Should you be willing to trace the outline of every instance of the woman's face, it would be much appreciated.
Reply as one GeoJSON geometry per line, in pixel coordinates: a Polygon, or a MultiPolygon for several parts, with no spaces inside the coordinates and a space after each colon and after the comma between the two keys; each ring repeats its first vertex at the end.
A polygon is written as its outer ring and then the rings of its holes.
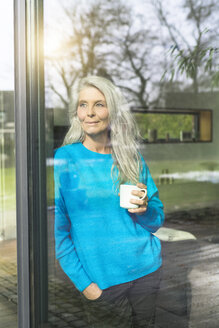
{"type": "Polygon", "coordinates": [[[97,88],[93,87],[86,87],[80,91],[77,111],[77,115],[81,123],[82,128],[85,134],[92,136],[102,135],[106,137],[109,124],[109,113],[106,102],[105,97],[97,88]]]}

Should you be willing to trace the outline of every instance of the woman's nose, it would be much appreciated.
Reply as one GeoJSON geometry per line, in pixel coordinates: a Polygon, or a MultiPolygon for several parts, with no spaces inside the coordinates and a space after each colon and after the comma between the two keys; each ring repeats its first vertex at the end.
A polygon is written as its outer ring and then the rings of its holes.
{"type": "Polygon", "coordinates": [[[94,112],[93,106],[88,106],[87,113],[87,115],[92,117],[93,116],[95,115],[95,110],[94,112]]]}

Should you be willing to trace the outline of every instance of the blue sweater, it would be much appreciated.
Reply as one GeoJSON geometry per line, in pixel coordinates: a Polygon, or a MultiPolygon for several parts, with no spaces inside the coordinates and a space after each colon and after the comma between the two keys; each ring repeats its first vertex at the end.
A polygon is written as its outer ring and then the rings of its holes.
{"type": "Polygon", "coordinates": [[[153,181],[147,166],[142,158],[143,169],[140,181],[147,185],[149,201],[147,211],[142,215],[131,214],[125,209],[120,207],[118,194],[115,190],[111,176],[111,169],[113,162],[111,154],[101,154],[89,150],[80,143],[75,143],[56,149],[54,163],[55,193],[55,231],[56,257],[64,271],[78,289],[82,291],[93,282],[103,289],[119,284],[134,280],[157,270],[162,265],[160,240],[152,234],[163,224],[164,219],[163,206],[159,198],[157,189],[153,181]]]}

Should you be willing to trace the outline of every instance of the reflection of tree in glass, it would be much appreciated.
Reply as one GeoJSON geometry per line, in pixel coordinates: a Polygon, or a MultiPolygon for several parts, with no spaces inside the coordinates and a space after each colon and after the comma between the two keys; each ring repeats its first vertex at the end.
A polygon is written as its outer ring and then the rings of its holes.
{"type": "MultiPolygon", "coordinates": [[[[71,99],[71,88],[77,79],[90,74],[104,76],[110,78],[112,72],[109,67],[108,60],[109,54],[113,51],[112,47],[115,41],[114,36],[115,31],[121,34],[122,30],[127,24],[129,10],[118,1],[113,0],[107,1],[100,0],[96,2],[92,2],[85,7],[78,2],[69,8],[65,8],[66,19],[70,22],[72,28],[62,32],[64,36],[62,46],[63,51],[56,57],[47,58],[48,62],[55,70],[56,79],[51,79],[49,83],[52,90],[59,98],[64,107],[68,108],[71,99]],[[64,93],[62,87],[60,90],[60,85],[65,89],[64,93]],[[59,78],[58,84],[57,77],[59,78]]],[[[63,29],[66,27],[63,24],[63,29]]]]}
{"type": "MultiPolygon", "coordinates": [[[[209,87],[209,81],[213,73],[205,69],[205,64],[208,54],[213,55],[212,51],[203,56],[205,49],[209,49],[218,37],[218,24],[216,24],[218,18],[219,2],[211,0],[182,0],[174,4],[177,8],[177,13],[184,18],[184,27],[174,18],[175,14],[172,1],[168,1],[166,7],[161,0],[140,1],[130,2],[130,6],[122,0],[95,0],[86,2],[86,6],[79,2],[70,2],[65,9],[66,19],[70,24],[60,26],[63,30],[63,40],[59,55],[46,58],[47,62],[46,67],[47,71],[53,72],[49,81],[49,89],[58,96],[62,107],[69,108],[72,86],[77,79],[88,74],[95,74],[111,78],[122,90],[130,103],[135,106],[162,106],[165,102],[166,92],[180,91],[184,90],[198,92],[209,87]],[[142,7],[141,15],[136,13],[135,8],[142,7]],[[189,80],[182,79],[182,72],[185,72],[189,80]],[[167,56],[167,48],[172,50],[172,56],[167,56]],[[165,70],[167,79],[161,79],[165,70]],[[154,8],[157,14],[158,20],[153,15],[154,8]],[[192,81],[193,88],[191,88],[190,81],[192,81]],[[153,1],[154,7],[149,3],[153,1]],[[171,79],[171,73],[175,80],[171,79]],[[210,27],[207,31],[206,27],[210,27]]],[[[215,63],[215,55],[209,63],[212,68],[215,63]]],[[[219,81],[219,73],[216,77],[219,81]]],[[[68,2],[64,2],[66,7],[68,2]]]]}
{"type": "Polygon", "coordinates": [[[148,130],[157,130],[157,139],[166,139],[168,133],[170,139],[179,139],[180,135],[180,131],[192,132],[193,122],[193,115],[173,114],[152,114],[134,113],[135,117],[139,127],[141,135],[144,139],[148,139],[148,130]]]}
{"type": "Polygon", "coordinates": [[[212,0],[182,0],[181,5],[181,10],[186,16],[187,26],[184,28],[176,23],[171,22],[170,14],[163,5],[161,0],[152,0],[161,24],[166,27],[170,38],[172,42],[171,50],[170,65],[165,71],[164,76],[166,76],[169,71],[171,80],[177,77],[177,73],[181,74],[185,73],[187,78],[192,79],[193,93],[198,93],[201,87],[209,88],[209,78],[213,75],[213,81],[219,81],[219,74],[214,72],[210,73],[208,69],[215,65],[218,68],[217,58],[213,55],[218,51],[213,45],[218,37],[218,20],[219,2],[212,0]],[[190,27],[191,32],[188,32],[190,27]]]}
{"type": "Polygon", "coordinates": [[[50,87],[52,90],[60,99],[65,108],[68,108],[71,98],[71,89],[77,78],[80,78],[89,74],[95,74],[108,77],[105,56],[102,46],[107,44],[111,29],[115,21],[112,21],[112,15],[109,14],[109,8],[111,7],[102,1],[98,1],[98,2],[85,8],[77,3],[72,7],[68,8],[65,8],[66,19],[70,21],[72,28],[67,30],[63,31],[64,38],[62,44],[62,51],[57,58],[52,57],[47,59],[56,72],[56,78],[59,77],[59,83],[54,79],[50,81],[50,87]],[[64,89],[66,91],[60,90],[60,83],[64,89]]]}
{"type": "Polygon", "coordinates": [[[134,10],[121,0],[97,1],[92,1],[86,5],[86,8],[78,2],[70,8],[65,8],[66,19],[70,21],[71,29],[63,31],[62,53],[59,52],[59,56],[55,57],[47,58],[47,62],[54,71],[55,68],[55,79],[51,78],[49,82],[49,87],[58,97],[65,108],[69,107],[72,84],[79,78],[91,74],[103,76],[113,79],[116,84],[123,90],[128,100],[140,105],[145,106],[149,104],[151,96],[151,69],[155,66],[151,62],[153,55],[153,47],[157,46],[158,42],[158,38],[153,31],[146,27],[146,21],[143,22],[141,17],[134,14],[134,10]]]}

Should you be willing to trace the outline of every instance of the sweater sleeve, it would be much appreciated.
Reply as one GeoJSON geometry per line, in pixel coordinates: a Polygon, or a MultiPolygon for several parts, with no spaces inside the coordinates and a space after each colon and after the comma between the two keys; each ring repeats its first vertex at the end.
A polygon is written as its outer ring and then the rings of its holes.
{"type": "Polygon", "coordinates": [[[165,216],[164,217],[163,205],[159,198],[159,193],[157,188],[153,180],[148,167],[142,156],[142,166],[143,166],[141,178],[141,182],[145,184],[147,186],[148,206],[146,211],[143,215],[139,215],[135,214],[135,220],[143,227],[152,233],[156,232],[159,228],[163,225],[165,216]]]}
{"type": "Polygon", "coordinates": [[[54,227],[55,241],[55,248],[56,256],[63,270],[74,284],[78,290],[83,291],[86,287],[92,283],[91,279],[88,276],[79,260],[73,241],[71,237],[71,224],[65,204],[62,191],[62,186],[65,180],[65,176],[68,168],[67,163],[67,156],[62,153],[64,152],[59,149],[55,152],[54,161],[54,172],[55,194],[55,223],[54,227]]]}

